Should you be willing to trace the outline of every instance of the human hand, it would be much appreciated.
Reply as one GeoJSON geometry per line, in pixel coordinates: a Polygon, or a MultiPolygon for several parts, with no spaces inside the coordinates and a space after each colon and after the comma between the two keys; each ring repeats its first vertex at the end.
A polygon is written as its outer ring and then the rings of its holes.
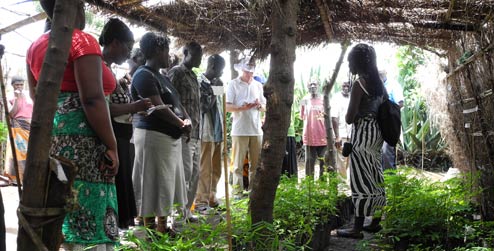
{"type": "Polygon", "coordinates": [[[142,111],[145,111],[150,108],[153,107],[153,104],[152,104],[150,99],[148,98],[143,98],[139,100],[133,103],[132,102],[133,108],[134,113],[142,111]]]}
{"type": "Polygon", "coordinates": [[[189,119],[185,119],[184,121],[183,119],[183,124],[181,128],[182,131],[184,136],[186,137],[186,142],[187,144],[190,140],[190,135],[192,127],[191,120],[189,119]]]}
{"type": "Polygon", "coordinates": [[[337,137],[335,140],[335,146],[338,150],[339,149],[342,147],[342,142],[341,138],[337,137]]]}
{"type": "Polygon", "coordinates": [[[24,92],[23,94],[22,90],[16,90],[14,91],[14,95],[16,98],[20,98],[24,97],[24,92]]]}
{"type": "Polygon", "coordinates": [[[188,133],[190,134],[192,127],[191,121],[190,119],[186,119],[184,120],[183,121],[183,125],[182,123],[181,129],[183,133],[188,133]]]}
{"type": "Polygon", "coordinates": [[[258,106],[255,102],[251,103],[244,103],[244,105],[240,107],[240,110],[243,111],[249,110],[258,106]]]}
{"type": "Polygon", "coordinates": [[[100,169],[104,174],[104,176],[108,179],[110,179],[115,176],[118,172],[119,163],[117,150],[111,149],[109,149],[105,151],[101,165],[100,169]]]}

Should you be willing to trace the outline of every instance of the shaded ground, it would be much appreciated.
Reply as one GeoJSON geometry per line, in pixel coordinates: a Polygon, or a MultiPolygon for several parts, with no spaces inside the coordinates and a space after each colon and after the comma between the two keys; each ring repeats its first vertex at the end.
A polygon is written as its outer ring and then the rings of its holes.
{"type": "MultiPolygon", "coordinates": [[[[2,193],[5,210],[6,234],[7,250],[12,251],[17,249],[16,241],[17,237],[18,224],[16,212],[19,202],[19,198],[16,186],[9,186],[0,188],[2,193]]],[[[336,236],[336,231],[332,231],[330,241],[330,246],[324,250],[327,251],[342,251],[365,250],[371,250],[371,247],[367,246],[363,246],[362,241],[365,242],[373,239],[374,235],[369,233],[364,233],[364,239],[362,240],[349,239],[345,238],[340,238],[336,236]],[[357,248],[361,247],[361,249],[357,248]]],[[[432,179],[433,180],[439,180],[444,177],[444,173],[423,172],[424,176],[432,179]]],[[[218,195],[224,198],[224,193],[225,189],[223,175],[218,186],[218,195]]],[[[299,177],[305,176],[303,164],[299,163],[299,177]]],[[[347,223],[347,227],[351,227],[351,223],[347,223]]]]}

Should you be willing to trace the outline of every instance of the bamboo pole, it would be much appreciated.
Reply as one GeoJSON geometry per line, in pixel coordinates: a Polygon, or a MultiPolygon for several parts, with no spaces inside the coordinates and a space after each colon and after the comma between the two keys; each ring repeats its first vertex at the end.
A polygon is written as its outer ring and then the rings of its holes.
{"type": "Polygon", "coordinates": [[[224,92],[222,101],[223,111],[223,126],[222,124],[223,130],[223,167],[224,175],[225,183],[224,181],[225,187],[225,193],[226,215],[227,231],[228,245],[228,251],[232,251],[232,234],[231,217],[231,213],[229,193],[229,186],[228,179],[229,181],[228,158],[227,140],[226,123],[226,95],[224,92]]]}
{"type": "Polygon", "coordinates": [[[0,86],[2,95],[2,99],[4,107],[6,122],[7,127],[9,136],[9,140],[11,147],[14,169],[15,169],[17,185],[19,197],[20,198],[22,194],[21,184],[19,172],[18,162],[17,155],[15,147],[15,142],[13,136],[8,107],[8,102],[6,96],[6,90],[3,73],[3,68],[0,63],[0,86]]]}

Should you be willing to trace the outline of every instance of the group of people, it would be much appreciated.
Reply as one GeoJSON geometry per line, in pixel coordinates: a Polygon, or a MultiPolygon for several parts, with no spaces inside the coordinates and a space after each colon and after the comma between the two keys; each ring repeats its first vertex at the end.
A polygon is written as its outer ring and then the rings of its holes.
{"type": "MultiPolygon", "coordinates": [[[[72,161],[78,167],[74,184],[77,207],[68,213],[63,224],[64,246],[65,250],[80,250],[91,247],[95,250],[112,250],[118,240],[119,228],[127,228],[136,222],[164,233],[170,233],[174,231],[167,221],[167,217],[172,216],[185,223],[198,221],[191,211],[194,201],[199,211],[220,205],[216,195],[216,187],[221,175],[221,150],[223,138],[223,126],[222,83],[219,78],[223,72],[225,61],[219,54],[208,57],[206,72],[198,76],[191,70],[202,63],[202,48],[197,42],[189,42],[183,47],[183,61],[172,68],[169,64],[169,40],[166,36],[152,32],[147,33],[139,40],[139,49],[134,49],[135,39],[129,27],[119,19],[111,18],[105,25],[98,39],[83,31],[85,24],[83,4],[78,7],[68,60],[61,85],[53,125],[51,155],[62,156],[72,161]],[[131,70],[124,78],[117,80],[110,66],[128,61],[131,70]]],[[[47,52],[50,33],[49,29],[29,47],[27,54],[27,73],[31,97],[34,101],[44,57],[47,52]]],[[[242,96],[251,92],[252,96],[227,98],[227,110],[238,109],[237,116],[255,106],[249,103],[254,101],[257,112],[262,101],[262,87],[251,91],[241,86],[250,84],[252,79],[239,80],[239,90],[228,91],[242,96]],[[249,102],[246,106],[239,102],[249,102]]],[[[55,0],[42,0],[41,5],[49,18],[53,17],[55,0]]],[[[253,144],[239,139],[237,151],[245,151],[253,144]]],[[[240,122],[237,134],[241,138],[256,126],[244,128],[240,122]]],[[[255,133],[261,132],[259,125],[255,133]]]]}
{"type": "MultiPolygon", "coordinates": [[[[133,226],[135,218],[146,226],[164,233],[174,232],[166,220],[177,210],[185,222],[198,221],[191,211],[194,201],[198,212],[219,205],[216,189],[221,173],[221,151],[223,139],[223,115],[222,96],[223,84],[219,78],[225,66],[225,60],[218,54],[208,57],[206,72],[197,77],[192,69],[200,66],[203,54],[201,46],[195,42],[188,42],[183,49],[183,61],[176,66],[170,67],[169,39],[163,35],[148,31],[139,41],[139,50],[134,49],[135,39],[129,27],[119,19],[112,18],[106,23],[98,40],[83,30],[85,23],[83,5],[79,5],[68,61],[64,74],[53,125],[51,154],[71,159],[78,169],[74,185],[79,206],[67,214],[63,227],[66,250],[78,250],[96,245],[95,250],[112,250],[118,239],[118,229],[133,226]],[[129,61],[130,73],[117,81],[111,69],[111,64],[120,64],[129,61]]],[[[388,95],[377,70],[375,52],[371,46],[360,44],[354,47],[348,57],[351,73],[360,76],[351,87],[349,83],[343,83],[341,95],[334,97],[332,118],[336,146],[340,149],[342,142],[349,141],[353,144],[349,175],[356,217],[353,229],[337,231],[339,236],[361,238],[364,216],[373,215],[374,211],[385,204],[381,151],[383,140],[376,121],[377,108],[388,95]]],[[[226,112],[232,113],[233,193],[235,200],[244,197],[243,170],[246,154],[250,162],[249,179],[254,179],[260,155],[262,140],[261,115],[266,105],[262,84],[253,78],[256,66],[253,60],[245,58],[236,67],[240,74],[238,78],[231,80],[226,88],[226,112]]],[[[307,152],[306,169],[307,175],[313,175],[316,159],[323,156],[326,145],[323,102],[318,92],[318,81],[310,81],[308,88],[312,96],[302,103],[301,115],[304,120],[304,142],[307,152]]],[[[47,51],[50,34],[49,30],[32,44],[27,53],[28,76],[31,98],[34,99],[44,57],[47,51]]],[[[54,0],[41,0],[41,4],[49,18],[53,18],[54,0]]],[[[380,222],[377,217],[367,229],[375,230],[380,222]]],[[[346,169],[341,169],[342,175],[347,175],[346,169]]],[[[320,164],[322,174],[325,163],[320,164]]]]}

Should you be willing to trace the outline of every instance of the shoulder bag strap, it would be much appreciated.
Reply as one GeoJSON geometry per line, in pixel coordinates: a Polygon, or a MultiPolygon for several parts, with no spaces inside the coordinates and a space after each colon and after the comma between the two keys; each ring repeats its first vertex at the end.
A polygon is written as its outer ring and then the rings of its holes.
{"type": "Polygon", "coordinates": [[[356,81],[360,84],[359,85],[365,93],[369,96],[370,96],[368,92],[363,86],[360,80],[358,80],[356,81]]]}

